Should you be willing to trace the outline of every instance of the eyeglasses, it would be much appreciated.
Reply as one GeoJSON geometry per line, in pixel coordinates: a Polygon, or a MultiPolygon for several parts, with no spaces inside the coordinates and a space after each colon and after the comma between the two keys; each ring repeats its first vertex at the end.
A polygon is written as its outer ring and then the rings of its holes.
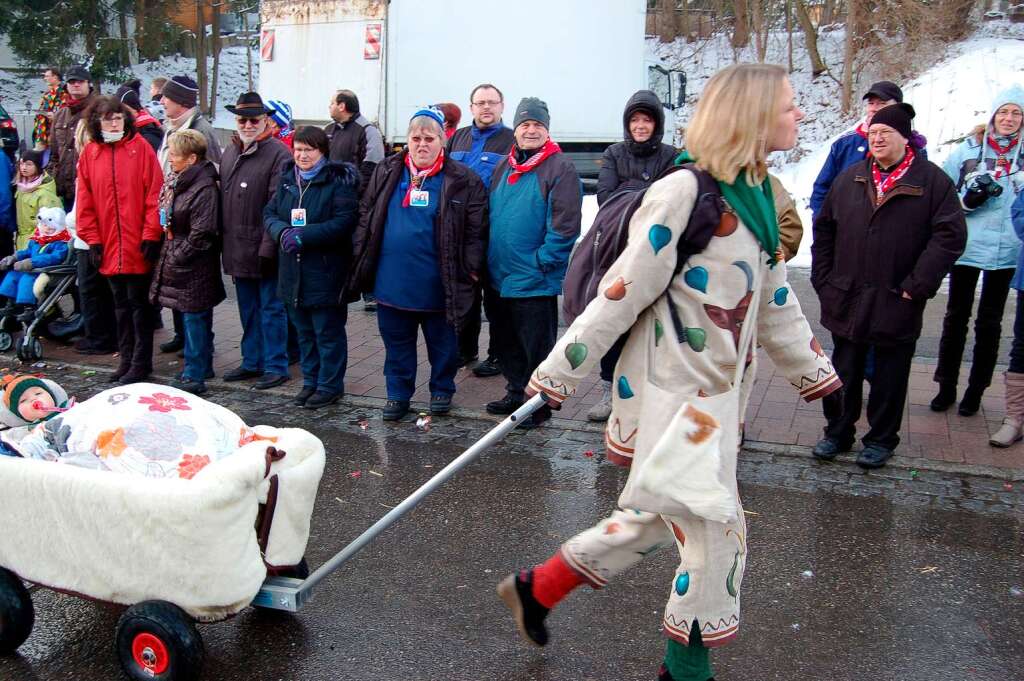
{"type": "Polygon", "coordinates": [[[237,117],[236,120],[239,126],[249,125],[254,126],[258,126],[263,119],[262,117],[250,118],[252,117],[237,117]]]}
{"type": "Polygon", "coordinates": [[[487,100],[483,101],[472,102],[471,105],[477,107],[484,107],[493,108],[502,103],[502,100],[487,100]]]}
{"type": "Polygon", "coordinates": [[[896,134],[896,131],[889,130],[885,131],[869,131],[867,134],[868,139],[876,138],[880,140],[885,140],[891,137],[896,134]]]}

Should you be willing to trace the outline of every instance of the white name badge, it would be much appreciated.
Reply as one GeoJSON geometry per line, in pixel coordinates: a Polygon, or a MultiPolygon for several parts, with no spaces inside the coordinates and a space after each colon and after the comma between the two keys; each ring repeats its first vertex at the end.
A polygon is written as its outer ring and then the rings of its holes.
{"type": "Polygon", "coordinates": [[[302,227],[306,225],[306,209],[301,208],[291,209],[291,226],[296,227],[302,227]]]}
{"type": "Polygon", "coordinates": [[[429,207],[429,192],[425,190],[413,190],[410,194],[410,205],[414,207],[429,207]]]}

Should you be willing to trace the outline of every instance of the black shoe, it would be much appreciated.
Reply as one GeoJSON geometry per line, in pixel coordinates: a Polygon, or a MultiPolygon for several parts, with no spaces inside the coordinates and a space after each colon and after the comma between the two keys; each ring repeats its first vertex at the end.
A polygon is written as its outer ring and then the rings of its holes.
{"type": "Polygon", "coordinates": [[[342,395],[338,393],[331,393],[323,392],[318,390],[306,400],[304,407],[307,409],[316,409],[338,402],[342,395]]]}
{"type": "Polygon", "coordinates": [[[253,386],[254,389],[260,390],[264,390],[279,386],[288,381],[290,377],[286,375],[268,374],[263,375],[253,386]]]}
{"type": "Polygon", "coordinates": [[[127,385],[146,381],[150,376],[152,370],[138,369],[133,368],[123,375],[118,382],[122,385],[127,385]]]}
{"type": "Polygon", "coordinates": [[[477,362],[479,358],[478,355],[469,355],[465,356],[460,356],[459,363],[459,368],[462,368],[471,365],[476,362],[477,362]]]}
{"type": "Polygon", "coordinates": [[[159,349],[161,353],[175,353],[184,348],[185,343],[184,338],[176,334],[172,339],[159,345],[159,349]]]}
{"type": "Polygon", "coordinates": [[[224,374],[223,380],[227,382],[232,382],[261,377],[263,373],[257,370],[250,370],[240,366],[224,374]]]}
{"type": "Polygon", "coordinates": [[[99,356],[100,355],[108,355],[117,352],[116,346],[109,346],[105,347],[101,346],[95,346],[87,342],[85,343],[76,343],[72,350],[78,354],[99,356]]]}
{"type": "MultiPolygon", "coordinates": [[[[205,376],[205,380],[207,380],[215,378],[215,373],[212,368],[207,371],[205,376]]],[[[175,379],[180,382],[185,382],[184,370],[175,375],[175,379]]]]}
{"type": "Polygon", "coordinates": [[[111,383],[116,383],[120,381],[125,375],[129,373],[130,369],[130,365],[122,364],[115,371],[111,373],[107,380],[111,383]]]}
{"type": "Polygon", "coordinates": [[[812,450],[813,456],[821,460],[828,461],[834,460],[838,454],[847,452],[851,449],[852,445],[845,445],[841,443],[835,438],[829,437],[825,437],[818,442],[812,450]]]}
{"type": "Polygon", "coordinates": [[[175,387],[183,391],[196,395],[202,395],[208,391],[205,382],[201,381],[185,380],[181,380],[175,384],[175,387]]]}
{"type": "Polygon", "coordinates": [[[674,681],[674,679],[671,675],[666,666],[662,664],[659,670],[658,681],[674,681]]]}
{"type": "Polygon", "coordinates": [[[452,395],[437,394],[431,396],[429,409],[431,414],[436,415],[444,415],[450,412],[452,404],[452,395]]]}
{"type": "Polygon", "coordinates": [[[540,426],[552,417],[552,410],[550,406],[545,404],[543,405],[532,414],[531,417],[521,422],[519,427],[527,430],[535,428],[540,426]]]}
{"type": "Polygon", "coordinates": [[[487,413],[498,415],[509,415],[516,411],[523,403],[523,399],[514,397],[506,393],[506,396],[499,400],[490,402],[486,404],[486,409],[487,413]]]}
{"type": "Polygon", "coordinates": [[[28,304],[17,317],[17,321],[27,325],[32,323],[35,319],[36,315],[36,307],[28,304]]]}
{"type": "Polygon", "coordinates": [[[888,460],[894,455],[894,451],[873,443],[865,446],[858,456],[856,462],[861,467],[867,469],[875,469],[883,467],[888,460]]]}
{"type": "Polygon", "coordinates": [[[404,417],[409,411],[409,401],[397,400],[388,400],[382,412],[382,419],[385,421],[397,421],[404,417]]]}
{"type": "Polygon", "coordinates": [[[497,588],[497,592],[500,598],[511,611],[520,633],[527,641],[536,646],[545,646],[549,639],[548,632],[544,624],[544,620],[550,611],[535,600],[532,594],[532,570],[526,570],[514,575],[510,575],[500,582],[497,588]]]}
{"type": "Polygon", "coordinates": [[[966,390],[960,402],[958,410],[959,415],[964,416],[973,416],[980,410],[980,401],[984,390],[975,389],[970,386],[966,390]]]}
{"type": "Polygon", "coordinates": [[[956,384],[940,384],[939,391],[930,403],[930,410],[938,412],[944,412],[956,402],[956,384]]]}
{"type": "Polygon", "coordinates": [[[297,406],[302,406],[306,404],[307,400],[317,392],[315,386],[304,386],[291,402],[297,406]]]}
{"type": "Polygon", "coordinates": [[[475,376],[480,377],[489,377],[496,376],[501,374],[500,362],[497,358],[489,356],[487,359],[477,364],[472,371],[475,376]]]}

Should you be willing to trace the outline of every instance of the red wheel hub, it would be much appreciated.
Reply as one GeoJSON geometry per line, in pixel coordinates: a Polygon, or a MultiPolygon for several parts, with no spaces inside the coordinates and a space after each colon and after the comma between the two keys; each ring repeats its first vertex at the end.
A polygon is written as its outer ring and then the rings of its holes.
{"type": "Polygon", "coordinates": [[[132,643],[132,653],[134,661],[143,669],[155,675],[161,674],[167,670],[170,660],[170,656],[166,646],[157,636],[149,633],[140,633],[135,636],[132,643]]]}

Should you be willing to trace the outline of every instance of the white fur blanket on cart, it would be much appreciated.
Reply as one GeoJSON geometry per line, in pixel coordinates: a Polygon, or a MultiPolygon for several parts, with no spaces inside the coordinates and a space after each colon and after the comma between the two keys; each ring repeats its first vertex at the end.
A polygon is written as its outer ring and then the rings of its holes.
{"type": "Polygon", "coordinates": [[[102,392],[40,426],[3,432],[3,441],[29,458],[0,456],[0,564],[29,581],[100,600],[124,604],[156,599],[172,602],[200,621],[214,621],[238,612],[250,603],[267,575],[267,566],[284,567],[299,564],[305,551],[314,502],[326,459],[321,440],[301,429],[246,426],[235,414],[219,406],[165,385],[137,384],[102,392]],[[90,445],[100,466],[81,465],[90,445]],[[152,461],[145,463],[142,457],[149,450],[152,461]]]}

